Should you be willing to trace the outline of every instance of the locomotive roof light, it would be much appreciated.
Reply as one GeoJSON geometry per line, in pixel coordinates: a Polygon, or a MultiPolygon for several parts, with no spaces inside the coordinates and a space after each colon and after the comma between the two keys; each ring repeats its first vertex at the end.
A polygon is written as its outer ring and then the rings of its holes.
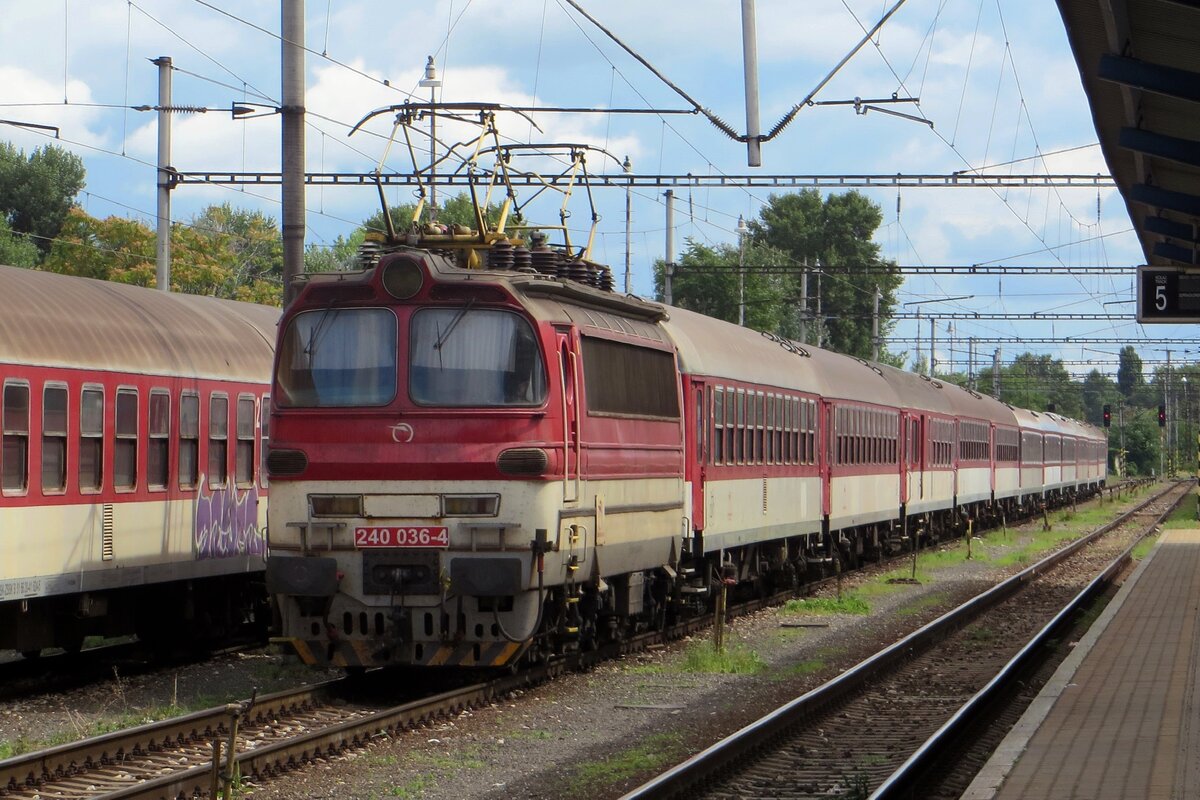
{"type": "Polygon", "coordinates": [[[385,290],[393,297],[399,300],[408,300],[417,294],[422,288],[426,274],[419,261],[415,258],[403,256],[392,260],[383,268],[382,277],[382,283],[385,290]]]}

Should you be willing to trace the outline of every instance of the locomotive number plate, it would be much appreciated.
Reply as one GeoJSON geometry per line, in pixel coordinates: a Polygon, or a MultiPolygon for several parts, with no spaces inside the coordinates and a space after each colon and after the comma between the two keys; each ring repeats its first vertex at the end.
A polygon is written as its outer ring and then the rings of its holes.
{"type": "Polygon", "coordinates": [[[448,528],[444,526],[405,526],[403,527],[356,527],[354,532],[355,546],[359,548],[445,548],[449,546],[448,528]]]}

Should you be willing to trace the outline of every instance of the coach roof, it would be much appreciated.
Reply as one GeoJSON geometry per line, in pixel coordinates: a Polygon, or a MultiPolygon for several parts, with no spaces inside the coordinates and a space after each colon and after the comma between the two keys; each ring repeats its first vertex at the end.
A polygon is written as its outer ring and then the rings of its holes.
{"type": "Polygon", "coordinates": [[[827,398],[856,400],[893,406],[897,399],[889,384],[866,362],[807,345],[786,344],[756,331],[678,308],[669,308],[669,319],[661,323],[678,348],[681,370],[685,373],[819,394],[827,398]]]}
{"type": "Polygon", "coordinates": [[[215,378],[261,382],[268,380],[279,309],[217,298],[163,292],[141,287],[0,265],[0,362],[158,375],[215,378]]]}

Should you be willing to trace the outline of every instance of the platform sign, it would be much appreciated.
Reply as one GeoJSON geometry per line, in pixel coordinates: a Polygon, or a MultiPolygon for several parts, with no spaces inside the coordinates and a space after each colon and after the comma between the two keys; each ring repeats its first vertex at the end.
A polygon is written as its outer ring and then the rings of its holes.
{"type": "Polygon", "coordinates": [[[1200,271],[1185,271],[1182,267],[1138,266],[1137,307],[1137,321],[1141,323],[1200,323],[1200,271]]]}

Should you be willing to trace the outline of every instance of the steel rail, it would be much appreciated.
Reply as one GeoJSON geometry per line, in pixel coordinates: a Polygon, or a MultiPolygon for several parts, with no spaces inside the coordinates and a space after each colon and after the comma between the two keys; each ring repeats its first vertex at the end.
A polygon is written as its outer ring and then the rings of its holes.
{"type": "Polygon", "coordinates": [[[1106,525],[1075,541],[943,615],[822,685],[793,700],[622,796],[621,800],[679,797],[710,777],[729,768],[738,760],[751,755],[797,726],[853,694],[858,688],[900,662],[910,658],[952,633],[978,614],[1012,595],[1046,571],[1132,517],[1180,485],[1176,483],[1138,505],[1106,525]]]}
{"type": "MultiPolygon", "coordinates": [[[[1115,579],[1131,559],[1134,548],[1190,495],[1183,491],[1176,501],[1164,510],[1138,539],[1119,555],[1060,611],[982,688],[974,695],[869,796],[869,800],[892,800],[910,796],[914,787],[937,759],[951,748],[963,731],[984,714],[989,703],[1006,689],[1022,674],[1025,667],[1043,655],[1046,644],[1071,617],[1115,579]]],[[[1117,520],[1097,530],[1097,534],[1111,530],[1121,523],[1117,520]]],[[[1182,485],[1178,483],[1168,489],[1164,495],[1182,485]]]]}

